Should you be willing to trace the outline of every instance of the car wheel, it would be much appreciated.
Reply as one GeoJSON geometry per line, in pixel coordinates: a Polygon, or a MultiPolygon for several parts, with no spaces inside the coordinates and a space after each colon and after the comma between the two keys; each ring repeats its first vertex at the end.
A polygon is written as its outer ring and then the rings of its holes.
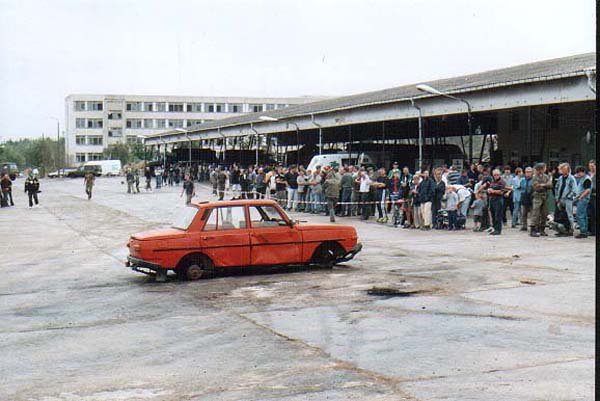
{"type": "Polygon", "coordinates": [[[186,270],[186,277],[188,280],[193,281],[197,280],[201,278],[203,274],[203,270],[200,266],[196,264],[191,264],[193,265],[188,266],[186,270]]]}
{"type": "Polygon", "coordinates": [[[320,267],[331,268],[335,265],[337,260],[341,255],[340,245],[336,243],[323,243],[316,249],[312,259],[312,263],[320,267]]]}
{"type": "Polygon", "coordinates": [[[178,267],[175,270],[177,277],[182,280],[187,280],[194,281],[203,278],[209,278],[213,276],[212,262],[208,258],[202,255],[191,255],[182,260],[178,267]]]}

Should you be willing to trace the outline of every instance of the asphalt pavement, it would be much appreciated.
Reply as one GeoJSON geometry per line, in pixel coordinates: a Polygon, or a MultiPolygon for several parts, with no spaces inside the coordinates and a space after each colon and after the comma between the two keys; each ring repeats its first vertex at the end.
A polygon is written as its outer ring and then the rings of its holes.
{"type": "MultiPolygon", "coordinates": [[[[98,178],[91,202],[85,196],[83,179],[41,180],[40,207],[28,209],[20,180],[15,183],[15,207],[0,209],[1,260],[0,307],[0,400],[408,400],[594,400],[595,316],[595,238],[533,238],[509,227],[497,238],[470,231],[451,232],[406,230],[353,219],[338,219],[337,224],[355,225],[364,248],[356,259],[333,269],[286,268],[277,271],[237,269],[208,280],[160,283],[124,267],[127,239],[132,233],[169,224],[174,214],[185,205],[178,186],[128,195],[122,178],[98,178]],[[369,295],[373,287],[406,292],[408,296],[369,295]]],[[[292,213],[294,218],[327,224],[328,217],[292,213]]],[[[207,186],[199,186],[197,200],[214,200],[207,186]]]]}

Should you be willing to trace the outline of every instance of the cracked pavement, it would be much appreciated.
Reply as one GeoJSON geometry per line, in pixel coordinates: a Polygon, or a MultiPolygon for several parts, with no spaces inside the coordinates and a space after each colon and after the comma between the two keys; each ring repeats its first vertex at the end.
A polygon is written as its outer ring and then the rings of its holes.
{"type": "MultiPolygon", "coordinates": [[[[174,213],[185,205],[176,187],[128,196],[121,178],[99,178],[91,201],[86,201],[82,179],[42,180],[41,207],[28,210],[24,194],[15,190],[16,207],[0,209],[4,279],[0,285],[0,400],[451,400],[589,400],[594,398],[595,318],[595,241],[569,238],[531,238],[511,228],[495,239],[480,233],[403,230],[353,219],[338,219],[338,224],[354,224],[365,247],[356,259],[332,270],[296,268],[227,271],[210,280],[160,283],[124,267],[127,237],[132,233],[168,224],[174,213]],[[421,291],[410,297],[369,296],[366,291],[373,286],[421,291]]],[[[328,217],[292,213],[297,219],[325,223],[328,217]]],[[[201,185],[198,199],[213,199],[208,189],[201,185]]]]}

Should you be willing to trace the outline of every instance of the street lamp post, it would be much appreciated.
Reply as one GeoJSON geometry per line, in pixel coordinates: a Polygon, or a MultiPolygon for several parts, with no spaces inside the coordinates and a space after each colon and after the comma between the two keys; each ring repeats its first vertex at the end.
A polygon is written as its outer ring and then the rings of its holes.
{"type": "MultiPolygon", "coordinates": [[[[262,115],[264,116],[259,116],[259,120],[269,122],[273,122],[280,121],[276,118],[272,117],[262,115]]],[[[258,141],[257,143],[257,155],[256,157],[258,161],[258,141]]],[[[257,142],[258,140],[258,134],[255,129],[254,131],[257,135],[257,142]]],[[[267,152],[268,154],[269,147],[268,145],[267,148],[267,152]]],[[[277,150],[276,158],[278,158],[278,152],[277,150]]],[[[251,130],[252,128],[252,123],[251,125],[251,130]]]]}
{"type": "Polygon", "coordinates": [[[255,134],[255,166],[258,167],[259,159],[259,135],[258,131],[254,128],[252,121],[250,124],[250,130],[254,132],[255,134]]]}
{"type": "Polygon", "coordinates": [[[422,120],[422,112],[421,107],[417,106],[414,101],[414,99],[410,99],[412,107],[414,107],[418,112],[418,149],[419,153],[418,160],[418,168],[421,169],[423,168],[423,159],[422,161],[423,154],[422,150],[423,146],[422,120]]]}
{"type": "Polygon", "coordinates": [[[296,154],[297,152],[297,157],[296,164],[299,165],[300,163],[299,143],[299,129],[298,125],[294,122],[288,122],[287,125],[294,125],[296,130],[296,145],[297,149],[296,154]]]}
{"type": "Polygon", "coordinates": [[[312,124],[318,127],[319,133],[319,155],[323,154],[322,153],[322,126],[318,123],[315,121],[314,114],[311,114],[311,120],[312,124]]]}
{"type": "Polygon", "coordinates": [[[442,96],[459,101],[463,103],[467,106],[468,127],[469,143],[469,164],[473,164],[473,143],[472,120],[471,106],[468,101],[462,98],[457,97],[441,91],[430,86],[425,84],[420,84],[415,87],[420,91],[435,95],[442,96]]]}

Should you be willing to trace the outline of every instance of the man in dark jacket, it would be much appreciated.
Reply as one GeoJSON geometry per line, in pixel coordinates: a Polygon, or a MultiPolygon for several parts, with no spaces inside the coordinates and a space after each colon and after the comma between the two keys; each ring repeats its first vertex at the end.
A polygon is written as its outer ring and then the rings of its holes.
{"type": "Polygon", "coordinates": [[[425,230],[431,229],[432,221],[432,202],[434,197],[435,189],[435,184],[429,176],[429,171],[426,170],[421,173],[422,180],[418,187],[417,194],[418,200],[420,207],[421,216],[423,224],[421,228],[425,230]]]}
{"type": "Polygon", "coordinates": [[[0,180],[1,192],[0,196],[2,197],[2,206],[14,206],[12,195],[12,181],[8,174],[4,174],[0,180]]]}
{"type": "Polygon", "coordinates": [[[38,197],[39,188],[40,186],[38,178],[32,174],[31,172],[25,182],[25,191],[28,195],[29,201],[29,208],[32,208],[34,204],[34,200],[36,206],[39,204],[38,197]]]}

